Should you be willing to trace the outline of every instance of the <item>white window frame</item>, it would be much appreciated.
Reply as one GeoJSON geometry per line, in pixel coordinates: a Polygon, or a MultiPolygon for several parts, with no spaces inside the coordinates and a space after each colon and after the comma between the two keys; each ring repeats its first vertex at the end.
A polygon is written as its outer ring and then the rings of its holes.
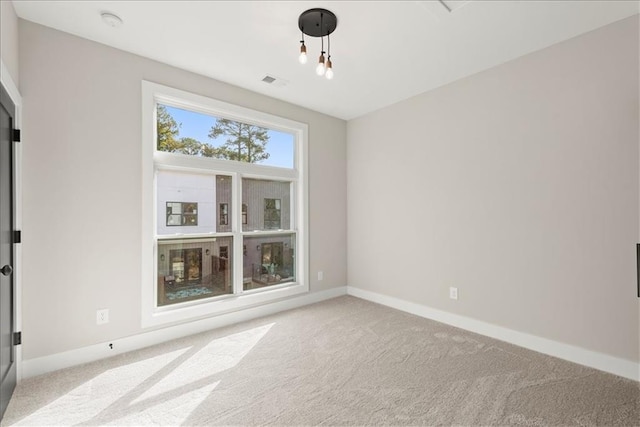
{"type": "Polygon", "coordinates": [[[182,322],[202,317],[223,314],[309,292],[308,206],[308,128],[306,124],[147,81],[142,81],[142,224],[141,323],[143,328],[182,322]],[[188,171],[200,173],[229,175],[233,177],[231,209],[232,232],[215,234],[234,236],[233,252],[234,294],[158,307],[157,302],[157,247],[156,224],[157,220],[155,174],[157,169],[188,171]],[[158,103],[294,134],[294,169],[183,155],[156,151],[156,107],[158,103]],[[296,232],[296,269],[295,282],[249,291],[242,291],[243,236],[285,234],[289,231],[296,232]],[[242,232],[242,201],[237,199],[241,193],[242,178],[283,180],[292,182],[295,202],[291,207],[292,226],[290,230],[251,232],[242,232]]]}

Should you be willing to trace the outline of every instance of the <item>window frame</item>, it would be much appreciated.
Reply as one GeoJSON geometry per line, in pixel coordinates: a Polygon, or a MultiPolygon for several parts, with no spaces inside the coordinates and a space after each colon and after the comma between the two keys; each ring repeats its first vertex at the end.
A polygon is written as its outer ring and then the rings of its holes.
{"type": "Polygon", "coordinates": [[[142,222],[141,323],[144,328],[185,321],[205,316],[212,316],[239,310],[308,292],[309,288],[308,205],[308,125],[303,123],[228,103],[205,96],[142,80],[142,222]],[[220,236],[233,236],[233,268],[235,280],[233,294],[157,307],[157,222],[155,169],[161,169],[211,174],[223,174],[232,176],[232,196],[229,219],[232,231],[215,233],[220,236]],[[286,168],[185,155],[158,151],[156,144],[156,115],[158,103],[260,126],[294,135],[294,168],[286,168]],[[283,234],[295,234],[296,254],[295,281],[276,285],[258,290],[243,291],[242,277],[244,236],[283,234]],[[278,180],[292,183],[291,228],[287,230],[242,231],[242,178],[278,180]]]}

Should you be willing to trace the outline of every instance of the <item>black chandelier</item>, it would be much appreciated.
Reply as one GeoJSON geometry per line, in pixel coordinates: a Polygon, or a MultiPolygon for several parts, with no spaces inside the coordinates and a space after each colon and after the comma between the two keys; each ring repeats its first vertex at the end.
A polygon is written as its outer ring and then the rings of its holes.
{"type": "Polygon", "coordinates": [[[302,65],[307,63],[306,47],[304,40],[304,35],[321,38],[321,52],[316,69],[316,74],[320,76],[324,76],[328,79],[332,79],[334,75],[331,58],[330,49],[330,40],[329,35],[337,28],[337,18],[334,13],[328,10],[320,8],[314,8],[306,11],[301,14],[298,21],[298,26],[302,33],[299,61],[302,65]],[[325,35],[327,38],[328,46],[327,53],[327,58],[325,62],[324,39],[325,35]]]}

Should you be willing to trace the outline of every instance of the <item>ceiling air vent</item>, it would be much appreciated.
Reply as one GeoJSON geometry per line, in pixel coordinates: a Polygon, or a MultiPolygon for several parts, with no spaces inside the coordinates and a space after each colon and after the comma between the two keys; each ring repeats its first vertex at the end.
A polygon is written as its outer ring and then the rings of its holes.
{"type": "Polygon", "coordinates": [[[288,81],[278,77],[270,75],[266,75],[264,76],[266,77],[262,78],[262,82],[278,87],[282,87],[289,83],[288,82],[288,81]]]}

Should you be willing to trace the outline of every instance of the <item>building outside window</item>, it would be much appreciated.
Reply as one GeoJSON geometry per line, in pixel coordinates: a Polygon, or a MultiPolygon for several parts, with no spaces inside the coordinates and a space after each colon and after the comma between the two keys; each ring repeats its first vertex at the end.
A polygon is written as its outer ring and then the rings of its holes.
{"type": "Polygon", "coordinates": [[[280,229],[281,223],[281,199],[268,199],[264,198],[264,229],[280,229]]]}

